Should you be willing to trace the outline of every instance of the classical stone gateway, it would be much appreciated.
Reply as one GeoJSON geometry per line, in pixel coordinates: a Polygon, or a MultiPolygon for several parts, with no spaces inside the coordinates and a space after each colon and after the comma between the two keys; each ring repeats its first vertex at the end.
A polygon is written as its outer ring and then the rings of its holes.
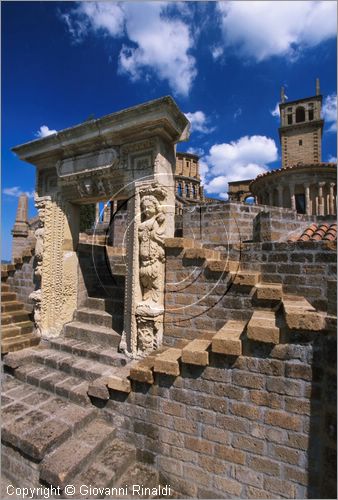
{"type": "Polygon", "coordinates": [[[174,235],[175,191],[173,174],[175,166],[175,143],[188,139],[189,123],[171,97],[165,97],[63,130],[50,136],[15,147],[13,151],[23,160],[33,164],[37,168],[35,198],[41,223],[36,232],[36,247],[35,251],[36,267],[36,290],[31,297],[35,304],[35,320],[37,328],[45,338],[59,336],[64,324],[70,321],[79,302],[78,291],[78,257],[76,252],[79,236],[79,208],[81,204],[94,203],[100,200],[128,199],[127,262],[129,271],[126,277],[125,296],[124,329],[121,348],[132,357],[137,357],[159,346],[162,338],[163,322],[164,239],[174,235]]]}

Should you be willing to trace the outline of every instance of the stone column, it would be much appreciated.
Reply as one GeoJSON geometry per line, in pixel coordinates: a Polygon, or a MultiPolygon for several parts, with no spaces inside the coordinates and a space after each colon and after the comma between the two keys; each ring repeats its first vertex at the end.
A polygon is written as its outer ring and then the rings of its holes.
{"type": "Polygon", "coordinates": [[[28,230],[28,199],[27,195],[23,194],[19,197],[17,210],[16,215],[15,223],[11,232],[13,236],[12,249],[12,260],[16,257],[21,257],[22,253],[27,246],[28,230]]]}
{"type": "Polygon", "coordinates": [[[99,203],[96,203],[95,206],[95,224],[97,224],[100,220],[100,208],[99,203]]]}
{"type": "Polygon", "coordinates": [[[324,212],[325,210],[324,206],[323,189],[324,185],[325,187],[325,182],[319,182],[318,185],[318,215],[324,216],[324,212]]]}
{"type": "Polygon", "coordinates": [[[330,215],[334,215],[335,213],[335,209],[334,190],[335,184],[336,183],[333,182],[329,183],[329,213],[330,215]]]}
{"type": "Polygon", "coordinates": [[[269,205],[272,206],[273,206],[273,190],[271,189],[268,194],[269,198],[269,205]]]}
{"type": "Polygon", "coordinates": [[[109,224],[111,219],[111,205],[109,201],[104,205],[103,219],[103,223],[105,223],[109,224]]]}
{"type": "Polygon", "coordinates": [[[282,185],[278,185],[277,187],[278,195],[278,206],[281,207],[283,206],[283,191],[284,187],[282,185]]]}
{"type": "Polygon", "coordinates": [[[290,197],[291,201],[291,206],[292,210],[296,210],[296,201],[294,191],[294,185],[292,182],[289,186],[290,197]]]}
{"type": "Polygon", "coordinates": [[[307,215],[311,215],[311,208],[310,191],[310,185],[308,184],[306,184],[304,185],[305,189],[305,197],[306,209],[306,213],[307,215]]]}

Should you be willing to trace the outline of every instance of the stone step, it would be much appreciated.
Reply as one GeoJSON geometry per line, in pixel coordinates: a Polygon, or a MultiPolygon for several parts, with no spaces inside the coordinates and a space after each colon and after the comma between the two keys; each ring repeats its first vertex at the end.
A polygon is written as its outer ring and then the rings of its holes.
{"type": "Polygon", "coordinates": [[[82,307],[84,308],[77,309],[74,319],[79,322],[95,325],[102,326],[109,328],[113,327],[112,326],[112,316],[108,313],[101,310],[93,309],[86,307],[82,307]]]}
{"type": "Polygon", "coordinates": [[[189,248],[201,248],[203,244],[199,241],[191,238],[175,237],[177,238],[166,238],[165,241],[165,246],[168,248],[188,249],[189,248]]]}
{"type": "Polygon", "coordinates": [[[15,271],[15,265],[13,264],[1,264],[1,270],[3,271],[12,272],[10,271],[15,271]]]}
{"type": "Polygon", "coordinates": [[[212,346],[211,348],[213,352],[228,355],[234,356],[238,356],[242,355],[242,342],[241,337],[246,325],[246,321],[239,321],[229,320],[214,336],[212,340],[212,346]]]}
{"type": "Polygon", "coordinates": [[[15,377],[22,381],[45,390],[51,393],[65,398],[78,404],[87,405],[91,405],[90,400],[87,394],[88,382],[78,377],[73,377],[68,374],[40,364],[36,362],[30,362],[21,366],[14,371],[15,377]]]}
{"type": "Polygon", "coordinates": [[[117,373],[107,379],[106,383],[108,388],[115,391],[127,394],[131,392],[131,382],[129,378],[131,370],[136,363],[136,361],[132,361],[124,367],[119,369],[117,373]]]}
{"type": "Polygon", "coordinates": [[[193,340],[186,345],[182,350],[182,357],[181,359],[183,363],[196,365],[199,366],[205,366],[209,365],[209,351],[212,341],[212,337],[216,334],[209,332],[198,338],[193,340]]]}
{"type": "Polygon", "coordinates": [[[196,261],[194,260],[219,260],[220,258],[220,252],[209,249],[203,248],[189,248],[185,250],[184,255],[184,259],[196,261]]]}
{"type": "MultiPolygon", "coordinates": [[[[160,492],[156,493],[155,490],[160,486],[159,473],[154,468],[139,462],[136,462],[133,466],[128,469],[121,475],[116,487],[123,487],[123,491],[120,491],[120,494],[114,494],[105,498],[109,499],[126,498],[131,499],[138,498],[136,499],[144,498],[142,499],[159,498],[173,498],[166,492],[170,490],[168,488],[163,496],[160,492]]],[[[177,498],[182,498],[181,496],[177,496],[177,498]]]]}
{"type": "MultiPolygon", "coordinates": [[[[107,498],[102,493],[103,488],[114,488],[117,483],[121,485],[124,489],[119,491],[122,493],[127,493],[126,484],[130,484],[130,475],[135,468],[136,450],[134,446],[116,438],[107,443],[103,450],[97,455],[94,458],[85,469],[80,472],[72,481],[72,484],[75,488],[75,495],[69,496],[65,495],[65,498],[107,498]],[[92,491],[87,493],[80,487],[83,485],[91,485],[92,491]],[[126,483],[120,482],[121,475],[124,479],[124,473],[127,476],[126,483]],[[94,490],[96,487],[98,491],[94,490]]],[[[117,495],[120,492],[116,491],[117,495]]],[[[142,479],[145,481],[146,477],[142,479]]]]}
{"type": "MultiPolygon", "coordinates": [[[[115,428],[101,420],[95,419],[54,451],[43,459],[40,470],[40,480],[55,487],[59,487],[63,490],[67,484],[72,484],[75,477],[82,470],[105,448],[107,444],[111,443],[115,435],[115,428]]],[[[88,484],[86,480],[84,484],[88,484]]],[[[97,478],[99,482],[99,475],[97,478]]]]}
{"type": "Polygon", "coordinates": [[[49,453],[64,443],[74,432],[78,432],[92,421],[97,413],[96,409],[88,408],[82,408],[61,398],[52,396],[45,392],[31,387],[26,387],[27,384],[21,383],[7,390],[5,381],[2,393],[6,402],[2,409],[3,424],[2,429],[2,440],[4,444],[9,444],[21,452],[24,456],[28,457],[35,462],[40,461],[49,453]]]}
{"type": "Polygon", "coordinates": [[[17,323],[19,323],[30,320],[30,314],[28,311],[24,310],[19,310],[21,311],[15,311],[1,314],[1,323],[4,327],[4,325],[9,325],[17,323]]]}
{"type": "Polygon", "coordinates": [[[124,309],[123,298],[123,293],[121,292],[121,296],[117,299],[105,298],[93,297],[89,297],[86,301],[83,307],[106,312],[114,317],[119,316],[123,316],[124,309]]]}
{"type": "Polygon", "coordinates": [[[243,270],[240,270],[240,271],[232,273],[233,277],[233,281],[234,285],[249,286],[253,287],[254,286],[260,281],[260,273],[256,272],[252,272],[243,270]]]}
{"type": "Polygon", "coordinates": [[[302,296],[285,295],[282,300],[284,317],[286,324],[290,330],[295,329],[295,330],[312,331],[319,331],[325,329],[326,323],[325,315],[318,313],[314,307],[302,296]]]}
{"type": "Polygon", "coordinates": [[[219,273],[225,273],[232,272],[236,273],[239,270],[240,264],[238,261],[223,260],[219,259],[220,260],[208,260],[206,266],[206,267],[210,272],[219,273]]]}
{"type": "Polygon", "coordinates": [[[116,367],[125,366],[128,360],[125,355],[118,352],[116,348],[108,348],[103,346],[99,346],[69,338],[60,337],[55,339],[50,339],[49,344],[53,349],[72,354],[103,363],[112,367],[116,367]]]}
{"type": "Polygon", "coordinates": [[[3,292],[2,290],[1,295],[1,300],[3,304],[5,302],[16,301],[17,298],[17,294],[13,292],[3,292]]]}
{"type": "Polygon", "coordinates": [[[33,362],[41,364],[68,375],[74,377],[89,381],[92,381],[98,378],[111,373],[112,367],[101,363],[83,358],[79,356],[61,351],[57,351],[54,349],[46,348],[35,353],[33,362]]]}
{"type": "Polygon", "coordinates": [[[10,302],[2,303],[1,306],[1,312],[9,312],[22,310],[24,308],[24,304],[22,302],[16,301],[12,301],[10,302]]]}
{"type": "Polygon", "coordinates": [[[280,330],[276,324],[276,314],[274,311],[266,310],[255,310],[247,326],[247,337],[252,340],[261,342],[268,343],[278,344],[280,340],[280,330]]]}
{"type": "Polygon", "coordinates": [[[9,352],[13,352],[33,346],[37,346],[40,342],[40,337],[33,333],[30,333],[22,335],[5,339],[2,339],[1,344],[1,354],[5,354],[9,352]]]}
{"type": "Polygon", "coordinates": [[[278,283],[256,283],[256,299],[260,301],[281,301],[283,294],[283,288],[282,284],[278,283]]]}
{"type": "Polygon", "coordinates": [[[65,338],[71,338],[90,343],[97,346],[118,347],[121,339],[120,335],[113,330],[109,328],[101,326],[96,326],[94,327],[78,321],[74,321],[69,323],[64,326],[64,334],[65,338]]]}
{"type": "Polygon", "coordinates": [[[10,291],[10,285],[6,283],[1,283],[1,292],[6,292],[10,291]]]}
{"type": "Polygon", "coordinates": [[[34,324],[30,321],[28,320],[29,321],[19,322],[15,324],[5,325],[3,325],[2,330],[2,340],[14,337],[19,335],[26,334],[33,332],[34,328],[34,324]]]}

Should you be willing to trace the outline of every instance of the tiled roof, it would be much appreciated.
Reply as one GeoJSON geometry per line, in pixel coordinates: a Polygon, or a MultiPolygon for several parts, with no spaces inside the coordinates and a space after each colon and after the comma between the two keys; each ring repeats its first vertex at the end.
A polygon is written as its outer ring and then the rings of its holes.
{"type": "Polygon", "coordinates": [[[268,171],[258,175],[254,180],[253,178],[251,185],[255,182],[255,181],[267,176],[274,175],[281,172],[284,172],[292,170],[300,169],[306,167],[314,168],[323,167],[327,168],[330,167],[337,167],[337,163],[329,162],[307,163],[299,162],[299,163],[289,166],[268,171]]]}
{"type": "Polygon", "coordinates": [[[292,235],[288,238],[288,242],[301,241],[332,241],[337,240],[337,225],[335,222],[334,224],[324,223],[319,224],[313,223],[305,229],[301,235],[292,235]]]}

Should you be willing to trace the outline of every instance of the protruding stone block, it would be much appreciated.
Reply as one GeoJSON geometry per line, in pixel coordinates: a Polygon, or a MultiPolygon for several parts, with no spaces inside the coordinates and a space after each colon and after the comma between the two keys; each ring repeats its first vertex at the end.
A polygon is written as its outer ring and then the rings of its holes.
{"type": "Polygon", "coordinates": [[[225,325],[220,331],[216,333],[212,340],[212,351],[218,353],[227,355],[240,356],[242,353],[242,342],[240,338],[243,331],[245,327],[246,322],[239,321],[235,321],[229,320],[225,325]]]}
{"type": "Polygon", "coordinates": [[[256,295],[257,299],[261,300],[278,301],[282,299],[283,291],[282,284],[274,283],[258,283],[256,286],[256,295]]]}
{"type": "Polygon", "coordinates": [[[182,362],[187,364],[191,364],[201,366],[207,366],[209,363],[209,354],[208,350],[211,344],[211,340],[203,339],[195,339],[182,349],[182,362]]]}
{"type": "Polygon", "coordinates": [[[280,329],[276,325],[276,315],[274,311],[264,310],[259,310],[254,312],[248,324],[247,329],[247,337],[252,340],[261,342],[268,343],[278,344],[280,340],[280,329]]]}
{"type": "Polygon", "coordinates": [[[177,376],[180,374],[179,360],[182,354],[182,350],[175,348],[169,348],[162,353],[156,356],[154,364],[154,371],[168,375],[177,376]]]}

